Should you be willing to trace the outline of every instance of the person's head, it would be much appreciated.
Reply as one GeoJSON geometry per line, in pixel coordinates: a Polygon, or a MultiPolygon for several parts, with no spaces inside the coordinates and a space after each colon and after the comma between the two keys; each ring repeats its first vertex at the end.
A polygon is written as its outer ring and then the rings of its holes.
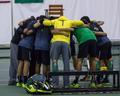
{"type": "Polygon", "coordinates": [[[84,16],[79,20],[81,20],[86,24],[90,24],[90,22],[91,22],[89,17],[88,16],[84,16]]]}
{"type": "Polygon", "coordinates": [[[53,20],[59,18],[57,17],[51,16],[50,15],[49,20],[53,20]]]}
{"type": "Polygon", "coordinates": [[[40,15],[40,19],[39,19],[41,24],[43,24],[43,21],[48,18],[44,15],[40,15]]]}
{"type": "Polygon", "coordinates": [[[35,18],[36,17],[32,16],[31,15],[30,20],[35,20],[35,18]]]}
{"type": "Polygon", "coordinates": [[[41,15],[36,18],[36,19],[40,21],[41,25],[43,23],[44,19],[48,19],[47,18],[45,15],[41,15]]]}
{"type": "Polygon", "coordinates": [[[30,16],[29,18],[24,21],[25,26],[26,25],[30,22],[35,20],[35,17],[34,16],[30,16]]]}

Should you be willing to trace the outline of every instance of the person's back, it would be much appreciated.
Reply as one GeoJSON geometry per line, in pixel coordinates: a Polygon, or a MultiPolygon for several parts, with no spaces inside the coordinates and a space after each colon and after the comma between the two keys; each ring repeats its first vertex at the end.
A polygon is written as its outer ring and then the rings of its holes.
{"type": "Polygon", "coordinates": [[[40,28],[37,29],[35,41],[35,49],[44,50],[49,50],[50,48],[50,42],[51,38],[50,27],[45,27],[45,25],[42,29],[40,28]]]}
{"type": "MultiPolygon", "coordinates": [[[[105,71],[108,70],[112,70],[113,64],[112,66],[111,59],[112,59],[111,48],[112,45],[110,40],[107,36],[107,33],[106,35],[102,28],[99,24],[95,22],[91,22],[90,25],[90,29],[94,31],[96,35],[97,39],[97,56],[98,60],[97,63],[98,61],[97,66],[99,66],[95,68],[98,70],[104,71],[103,70],[105,71]]],[[[109,84],[109,82],[108,75],[105,75],[104,78],[103,78],[102,74],[101,76],[97,76],[97,83],[100,84],[104,83],[103,86],[107,83],[109,84]],[[102,81],[99,80],[101,80],[102,78],[102,81]]]]}
{"type": "MultiPolygon", "coordinates": [[[[20,41],[18,45],[19,46],[26,47],[24,48],[32,49],[33,47],[34,42],[34,38],[35,32],[32,33],[28,35],[24,34],[23,33],[23,37],[20,41]]],[[[29,21],[28,28],[29,29],[30,27],[33,31],[34,29],[32,27],[35,22],[34,20],[30,22],[29,21]]]]}
{"type": "Polygon", "coordinates": [[[34,51],[36,62],[34,63],[35,65],[35,72],[36,74],[40,74],[41,70],[41,66],[43,68],[42,72],[47,78],[48,76],[48,74],[50,70],[50,57],[49,52],[50,54],[49,50],[50,52],[50,48],[51,32],[51,26],[47,26],[43,25],[43,22],[47,17],[43,15],[41,15],[35,19],[37,20],[33,26],[36,30],[35,40],[34,45],[35,49],[35,53],[34,51]],[[43,66],[40,65],[42,64],[43,66]]]}
{"type": "Polygon", "coordinates": [[[22,29],[20,26],[16,29],[15,27],[14,32],[15,32],[11,40],[10,47],[10,60],[9,73],[9,78],[10,76],[9,80],[8,85],[15,85],[16,83],[16,78],[17,72],[18,62],[17,58],[18,50],[18,44],[21,39],[21,35],[22,29]]]}
{"type": "MultiPolygon", "coordinates": [[[[109,42],[111,42],[107,36],[108,35],[96,35],[97,41],[97,45],[100,46],[101,46],[109,42]]],[[[90,24],[90,28],[91,30],[97,32],[95,33],[104,32],[101,26],[99,25],[95,22],[91,22],[90,24]]]]}
{"type": "MultiPolygon", "coordinates": [[[[59,19],[54,20],[54,28],[68,28],[72,27],[72,25],[71,20],[68,19],[62,16],[63,17],[57,18],[59,19]]],[[[61,34],[53,34],[52,42],[58,41],[62,41],[68,43],[70,43],[70,32],[66,32],[68,33],[68,37],[61,34]]]]}
{"type": "MultiPolygon", "coordinates": [[[[97,40],[95,34],[86,26],[82,27],[75,28],[74,32],[73,32],[77,40],[79,45],[78,49],[77,64],[77,71],[81,71],[82,69],[82,67],[83,59],[88,57],[89,55],[90,70],[91,71],[95,71],[95,64],[96,50],[96,44],[97,40]]],[[[80,86],[78,82],[79,76],[76,76],[75,79],[71,85],[73,88],[78,85],[80,86]]],[[[93,80],[92,80],[90,85],[96,84],[94,83],[95,77],[93,77],[93,80]]],[[[83,22],[85,23],[84,20],[83,22]]]]}
{"type": "Polygon", "coordinates": [[[96,40],[96,36],[95,35],[89,28],[85,27],[77,27],[79,28],[75,28],[74,33],[75,37],[76,37],[79,44],[81,44],[89,40],[96,40]]]}
{"type": "MultiPolygon", "coordinates": [[[[50,20],[46,20],[42,23],[47,26],[53,25],[55,29],[58,28],[59,29],[60,27],[60,29],[64,28],[62,29],[66,28],[70,28],[74,26],[81,26],[85,24],[80,20],[71,20],[64,16],[59,17],[58,19],[50,20]]],[[[54,42],[58,41],[62,41],[69,44],[70,42],[70,35],[71,31],[68,31],[62,30],[62,32],[65,32],[69,35],[67,36],[66,36],[62,34],[53,34],[53,37],[51,42],[53,43],[54,42]]]]}
{"type": "Polygon", "coordinates": [[[29,50],[33,48],[34,38],[34,32],[35,34],[33,27],[34,22],[35,24],[34,20],[30,20],[32,21],[28,22],[26,27],[23,31],[23,37],[19,43],[18,46],[18,63],[19,61],[17,73],[18,81],[16,85],[17,86],[21,87],[25,87],[25,85],[27,81],[29,70],[29,64],[31,59],[30,54],[31,50],[29,50]]]}

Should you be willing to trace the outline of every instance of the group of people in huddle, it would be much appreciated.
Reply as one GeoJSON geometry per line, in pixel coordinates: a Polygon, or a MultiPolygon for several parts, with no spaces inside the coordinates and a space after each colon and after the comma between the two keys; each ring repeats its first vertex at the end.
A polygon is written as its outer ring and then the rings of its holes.
{"type": "MultiPolygon", "coordinates": [[[[19,28],[15,29],[15,33],[11,41],[11,61],[9,71],[10,78],[9,83],[9,85],[13,85],[20,86],[24,87],[29,77],[35,74],[44,74],[46,77],[48,82],[50,82],[49,73],[50,71],[55,72],[59,71],[58,62],[60,55],[62,55],[63,65],[63,71],[69,72],[70,70],[70,58],[72,58],[74,69],[74,70],[79,71],[77,72],[82,71],[82,66],[84,58],[88,58],[89,61],[90,71],[94,71],[101,70],[101,71],[112,70],[112,68],[110,65],[112,56],[111,53],[111,42],[107,36],[107,33],[103,31],[102,27],[101,27],[104,23],[103,21],[99,21],[91,20],[88,16],[84,16],[79,20],[71,20],[64,16],[56,17],[47,17],[43,15],[36,17],[32,16],[29,18],[18,23],[18,27],[19,28]],[[76,54],[76,50],[75,45],[77,43],[78,47],[78,51],[76,54]],[[99,67],[97,68],[96,69],[96,65],[99,61],[99,67]],[[76,38],[77,42],[74,41],[73,35],[76,38]]],[[[63,83],[64,87],[74,87],[72,88],[80,87],[79,80],[80,74],[79,76],[75,76],[75,78],[72,83],[70,83],[69,76],[63,76],[63,83]]],[[[94,87],[103,83],[109,83],[108,76],[107,74],[105,77],[101,79],[101,76],[90,76],[92,77],[91,82],[91,86],[94,87]]],[[[59,83],[59,79],[57,76],[52,78],[54,83],[57,87],[59,83]]],[[[82,79],[86,79],[88,77],[87,75],[82,79]]]]}

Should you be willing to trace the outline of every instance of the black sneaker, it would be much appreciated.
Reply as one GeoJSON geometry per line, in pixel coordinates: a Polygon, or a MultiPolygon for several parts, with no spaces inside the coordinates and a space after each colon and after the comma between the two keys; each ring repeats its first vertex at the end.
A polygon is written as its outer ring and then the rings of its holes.
{"type": "Polygon", "coordinates": [[[10,86],[15,86],[16,85],[16,81],[9,81],[8,84],[10,86]]]}
{"type": "Polygon", "coordinates": [[[104,78],[102,81],[102,83],[109,83],[109,82],[108,78],[104,78]]]}

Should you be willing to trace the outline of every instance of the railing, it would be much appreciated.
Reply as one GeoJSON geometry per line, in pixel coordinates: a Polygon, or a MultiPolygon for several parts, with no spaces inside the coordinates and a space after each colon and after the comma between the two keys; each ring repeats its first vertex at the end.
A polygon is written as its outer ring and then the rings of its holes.
{"type": "Polygon", "coordinates": [[[62,87],[58,88],[57,86],[57,88],[53,88],[53,92],[105,92],[116,91],[120,91],[120,85],[119,87],[120,83],[120,76],[119,78],[120,74],[119,76],[119,71],[95,71],[91,72],[85,71],[78,72],[73,71],[69,72],[51,72],[49,75],[49,76],[54,78],[54,76],[67,76],[65,75],[69,76],[73,76],[74,74],[74,76],[78,75],[76,76],[81,75],[79,76],[84,75],[93,75],[91,76],[96,75],[112,75],[112,80],[113,78],[112,82],[113,80],[112,87],[108,87],[104,88],[105,87],[97,88],[76,88],[78,89],[74,88],[68,88],[70,87],[66,88],[62,87]]]}

